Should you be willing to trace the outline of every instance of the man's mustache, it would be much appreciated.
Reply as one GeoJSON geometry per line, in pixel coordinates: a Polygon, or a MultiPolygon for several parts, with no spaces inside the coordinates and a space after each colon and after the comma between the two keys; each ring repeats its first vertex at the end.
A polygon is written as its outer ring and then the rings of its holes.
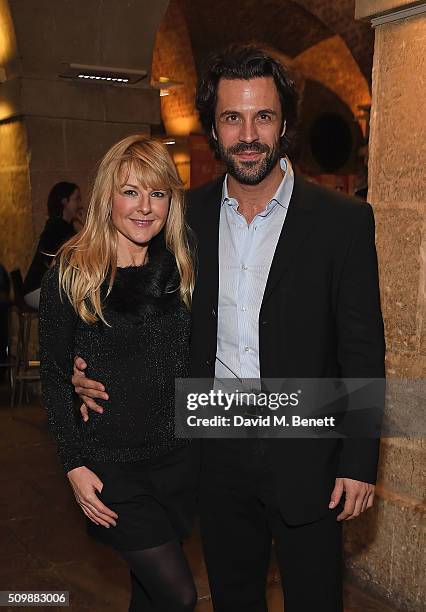
{"type": "Polygon", "coordinates": [[[270,149],[268,145],[260,143],[254,142],[252,143],[239,143],[228,148],[227,151],[228,154],[239,154],[247,152],[269,153],[270,149]]]}

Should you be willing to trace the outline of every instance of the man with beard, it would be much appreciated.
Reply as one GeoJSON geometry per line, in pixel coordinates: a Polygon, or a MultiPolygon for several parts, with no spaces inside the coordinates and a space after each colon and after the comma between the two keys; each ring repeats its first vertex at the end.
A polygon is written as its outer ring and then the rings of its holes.
{"type": "MultiPolygon", "coordinates": [[[[212,147],[228,167],[226,176],[188,193],[188,220],[197,237],[198,280],[193,294],[192,377],[249,379],[272,378],[379,378],[384,376],[384,346],[372,207],[307,182],[294,171],[286,154],[297,117],[297,94],[284,66],[261,50],[250,47],[233,47],[212,58],[197,90],[197,107],[212,147]]],[[[273,538],[282,579],[286,612],[342,612],[341,521],[352,519],[373,505],[378,452],[378,439],[292,439],[212,439],[203,441],[200,492],[200,513],[202,538],[215,612],[266,612],[265,592],[273,538]]],[[[91,398],[104,397],[99,385],[82,377],[85,365],[78,361],[73,383],[88,407],[98,409],[91,398]]]]}

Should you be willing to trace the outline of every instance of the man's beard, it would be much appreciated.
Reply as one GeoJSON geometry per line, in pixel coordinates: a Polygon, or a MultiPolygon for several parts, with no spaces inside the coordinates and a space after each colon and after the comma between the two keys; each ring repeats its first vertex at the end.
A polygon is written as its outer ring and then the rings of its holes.
{"type": "Polygon", "coordinates": [[[241,143],[225,149],[220,141],[217,141],[221,159],[225,162],[228,173],[236,179],[240,183],[248,185],[256,185],[266,178],[275,166],[280,157],[279,143],[274,143],[272,148],[265,144],[255,142],[249,144],[241,143]],[[238,162],[233,156],[234,155],[253,151],[267,154],[259,161],[248,161],[246,160],[238,162]]]}

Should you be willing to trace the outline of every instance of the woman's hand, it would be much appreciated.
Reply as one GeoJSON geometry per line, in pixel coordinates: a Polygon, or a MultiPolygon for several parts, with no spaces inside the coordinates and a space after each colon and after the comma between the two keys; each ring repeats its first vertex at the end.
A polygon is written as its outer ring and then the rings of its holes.
{"type": "Polygon", "coordinates": [[[67,474],[77,502],[80,506],[87,517],[94,523],[108,528],[112,525],[116,527],[116,523],[114,519],[118,519],[118,515],[103,504],[97,496],[95,491],[101,492],[103,487],[103,483],[94,472],[84,466],[71,469],[67,474]]]}

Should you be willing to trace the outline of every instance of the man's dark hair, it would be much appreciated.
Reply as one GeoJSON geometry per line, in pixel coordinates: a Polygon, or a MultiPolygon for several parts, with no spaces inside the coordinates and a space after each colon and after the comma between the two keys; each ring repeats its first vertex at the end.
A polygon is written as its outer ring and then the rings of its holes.
{"type": "Polygon", "coordinates": [[[203,74],[198,84],[196,96],[196,107],[199,113],[201,124],[209,140],[210,145],[218,156],[218,144],[212,135],[212,130],[215,126],[215,113],[218,86],[220,78],[233,80],[240,79],[248,80],[259,77],[273,77],[281,103],[282,120],[286,122],[286,131],[280,140],[280,152],[282,156],[287,153],[296,128],[298,112],[298,94],[295,86],[288,73],[287,69],[277,60],[260,48],[249,45],[232,45],[220,53],[211,55],[208,60],[203,74]]]}
{"type": "Polygon", "coordinates": [[[47,203],[48,213],[49,218],[56,217],[62,218],[63,214],[63,210],[64,206],[62,201],[64,198],[68,200],[70,197],[78,187],[75,183],[63,181],[55,184],[52,188],[49,194],[47,203]]]}

